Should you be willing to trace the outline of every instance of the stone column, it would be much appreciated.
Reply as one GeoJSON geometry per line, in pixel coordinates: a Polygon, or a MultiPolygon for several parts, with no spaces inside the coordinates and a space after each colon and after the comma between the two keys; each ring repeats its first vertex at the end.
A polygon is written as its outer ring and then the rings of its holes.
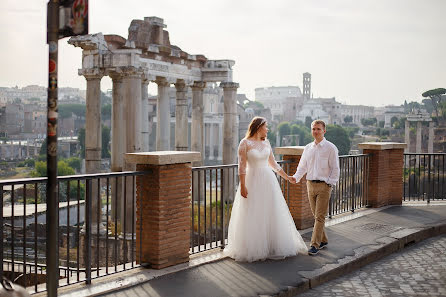
{"type": "MultiPolygon", "coordinates": [[[[109,75],[112,79],[112,90],[111,137],[111,172],[119,172],[123,171],[124,163],[124,158],[126,138],[125,127],[126,123],[124,102],[125,92],[122,73],[110,73],[109,75]]],[[[120,210],[121,209],[123,193],[123,181],[121,177],[117,179],[111,179],[111,213],[113,221],[118,215],[117,219],[122,226],[120,210]],[[115,205],[119,206],[116,209],[115,205]]]]}
{"type": "Polygon", "coordinates": [[[409,153],[410,151],[410,123],[407,119],[405,122],[405,143],[407,144],[406,151],[404,152],[409,153]]]}
{"type": "MultiPolygon", "coordinates": [[[[95,74],[84,74],[87,81],[86,100],[86,112],[85,135],[85,160],[86,172],[87,174],[98,173],[101,171],[101,150],[102,146],[101,123],[101,111],[100,88],[100,82],[102,77],[102,73],[97,73],[95,74]]],[[[92,219],[92,232],[96,234],[98,223],[100,226],[100,233],[105,232],[105,229],[101,223],[101,204],[100,199],[96,199],[99,195],[98,190],[98,180],[96,179],[92,181],[91,196],[92,201],[91,205],[92,219]]]]}
{"type": "MultiPolygon", "coordinates": [[[[141,97],[142,93],[141,89],[142,83],[142,73],[137,69],[132,69],[124,73],[123,77],[124,91],[125,92],[124,99],[124,112],[126,131],[125,153],[130,153],[141,152],[142,146],[142,130],[141,126],[142,120],[142,102],[141,97]]],[[[127,236],[131,236],[132,231],[132,208],[122,203],[121,216],[121,221],[124,221],[124,210],[125,212],[125,221],[122,226],[122,228],[125,232],[127,236]]],[[[131,178],[125,179],[126,186],[125,197],[132,197],[133,193],[132,192],[133,183],[131,178]]],[[[124,171],[134,171],[137,165],[128,163],[124,161],[123,168],[124,171]]],[[[128,199],[127,204],[131,202],[128,199]]]]}
{"type": "MultiPolygon", "coordinates": [[[[306,176],[304,176],[299,183],[295,184],[290,183],[284,187],[284,196],[288,203],[289,209],[295,223],[297,229],[302,230],[313,226],[314,222],[314,217],[311,210],[308,198],[306,182],[306,176]]],[[[278,154],[283,155],[283,160],[291,161],[288,174],[291,175],[295,173],[299,162],[303,153],[304,146],[294,146],[292,147],[275,147],[275,153],[278,154]]]]}
{"type": "Polygon", "coordinates": [[[218,153],[219,141],[218,136],[219,138],[219,133],[218,124],[212,124],[212,135],[213,139],[212,144],[212,153],[213,159],[217,160],[218,158],[218,153]]]}
{"type": "Polygon", "coordinates": [[[207,83],[199,81],[194,83],[191,87],[192,89],[192,112],[191,135],[191,150],[200,152],[202,160],[193,163],[194,166],[199,166],[203,164],[204,156],[203,145],[204,127],[203,110],[204,112],[203,97],[203,91],[207,83]]]}
{"type": "Polygon", "coordinates": [[[204,159],[210,160],[211,158],[211,153],[210,155],[211,149],[211,124],[209,123],[205,123],[205,155],[204,159]]]}
{"type": "Polygon", "coordinates": [[[145,78],[142,79],[141,90],[141,121],[142,151],[144,152],[148,152],[149,150],[149,129],[148,108],[148,90],[149,80],[145,78]]]}
{"type": "MultiPolygon", "coordinates": [[[[141,98],[142,94],[141,88],[142,84],[142,73],[135,69],[124,74],[123,81],[125,92],[124,102],[126,123],[126,153],[136,152],[140,152],[142,148],[142,123],[142,102],[141,98]]],[[[128,168],[125,170],[129,170],[132,168],[128,168]]]]}
{"type": "Polygon", "coordinates": [[[422,145],[421,141],[422,131],[422,122],[420,121],[417,122],[416,146],[416,153],[421,153],[422,151],[422,145]]]}
{"type": "Polygon", "coordinates": [[[170,106],[168,90],[170,85],[165,78],[158,77],[156,81],[155,81],[158,85],[157,110],[157,115],[156,138],[156,147],[157,151],[168,151],[170,146],[170,106]]]}
{"type": "Polygon", "coordinates": [[[175,147],[176,151],[188,151],[188,122],[187,87],[183,80],[179,80],[175,83],[176,91],[176,105],[175,114],[176,118],[175,131],[175,147]]]}
{"type": "Polygon", "coordinates": [[[121,74],[109,74],[112,79],[112,99],[111,138],[111,171],[115,172],[119,172],[123,170],[123,156],[125,151],[126,135],[125,131],[124,100],[124,94],[125,96],[123,81],[121,74]]]}
{"type": "Polygon", "coordinates": [[[433,126],[434,124],[431,120],[429,123],[429,128],[428,145],[428,153],[433,153],[433,148],[434,132],[433,126]]]}
{"type": "Polygon", "coordinates": [[[369,155],[368,193],[367,194],[368,205],[372,207],[376,208],[388,205],[401,205],[403,197],[403,173],[404,151],[407,145],[403,143],[385,142],[370,142],[368,143],[361,143],[357,146],[364,151],[362,152],[369,155]]]}
{"type": "Polygon", "coordinates": [[[151,173],[137,177],[136,182],[136,252],[136,260],[145,263],[149,263],[151,268],[160,269],[189,261],[191,222],[190,216],[191,210],[191,202],[190,197],[192,173],[191,168],[191,162],[202,160],[200,154],[196,152],[186,152],[149,152],[130,154],[125,154],[126,162],[136,164],[137,171],[149,171],[151,173]]]}
{"type": "Polygon", "coordinates": [[[223,153],[223,164],[232,164],[236,163],[237,158],[237,154],[236,150],[238,145],[237,118],[236,91],[240,84],[232,82],[222,82],[219,86],[223,88],[224,98],[224,132],[223,136],[224,140],[223,153]]]}

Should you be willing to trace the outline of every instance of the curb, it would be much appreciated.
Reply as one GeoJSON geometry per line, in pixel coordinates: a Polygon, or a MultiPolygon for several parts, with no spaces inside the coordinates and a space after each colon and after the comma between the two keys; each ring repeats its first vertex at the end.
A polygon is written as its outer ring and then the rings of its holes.
{"type": "Polygon", "coordinates": [[[405,229],[391,233],[386,236],[380,238],[376,241],[382,242],[375,245],[367,245],[354,250],[355,255],[346,257],[333,264],[328,264],[321,268],[314,271],[303,271],[300,273],[304,280],[296,286],[290,286],[286,289],[272,296],[279,297],[291,297],[305,292],[317,286],[329,281],[357,270],[369,264],[396,252],[400,251],[407,247],[426,239],[438,236],[446,233],[446,222],[421,229],[405,229]]]}

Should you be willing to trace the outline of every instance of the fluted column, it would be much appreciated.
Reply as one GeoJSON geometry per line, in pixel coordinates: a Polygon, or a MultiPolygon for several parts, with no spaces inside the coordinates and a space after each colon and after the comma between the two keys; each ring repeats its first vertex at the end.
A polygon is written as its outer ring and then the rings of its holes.
{"type": "Polygon", "coordinates": [[[416,144],[416,153],[421,153],[422,143],[421,144],[422,128],[422,122],[418,121],[417,123],[417,127],[416,144]]]}
{"type": "Polygon", "coordinates": [[[170,85],[165,78],[157,78],[156,82],[158,85],[157,110],[157,115],[156,138],[156,147],[157,151],[168,151],[170,147],[170,107],[168,90],[170,85]]]}
{"type": "MultiPolygon", "coordinates": [[[[142,139],[141,118],[142,114],[141,109],[142,109],[141,90],[142,72],[135,69],[124,74],[123,80],[125,92],[124,102],[126,122],[126,153],[141,152],[142,146],[142,139]]],[[[133,170],[131,169],[136,166],[130,166],[132,168],[128,168],[125,170],[133,170]]]]}
{"type": "Polygon", "coordinates": [[[121,74],[109,74],[112,79],[112,99],[111,138],[111,170],[114,171],[118,171],[118,172],[123,170],[123,155],[125,152],[126,135],[125,130],[124,101],[124,90],[123,79],[121,74]]]}
{"type": "Polygon", "coordinates": [[[434,132],[433,127],[434,123],[431,121],[430,123],[429,121],[429,126],[428,143],[428,153],[433,153],[433,148],[434,132]]]}
{"type": "Polygon", "coordinates": [[[187,96],[187,87],[183,80],[179,80],[175,83],[176,91],[176,105],[175,114],[176,118],[175,131],[175,147],[176,151],[188,151],[188,125],[187,96]]]}
{"type": "Polygon", "coordinates": [[[142,151],[144,152],[148,152],[149,150],[149,129],[148,108],[148,90],[149,80],[145,78],[142,79],[141,88],[141,121],[142,151]]]}
{"type": "Polygon", "coordinates": [[[100,172],[102,139],[101,134],[101,112],[100,89],[100,82],[103,74],[98,74],[96,75],[84,75],[87,81],[86,100],[85,146],[85,155],[86,173],[96,173],[100,172]]]}
{"type": "Polygon", "coordinates": [[[200,152],[201,154],[202,161],[193,163],[194,166],[198,166],[203,164],[204,156],[203,144],[204,132],[204,122],[203,113],[204,109],[203,100],[203,91],[207,83],[201,81],[197,81],[192,86],[192,112],[191,135],[191,150],[194,151],[200,152]]]}
{"type": "Polygon", "coordinates": [[[224,127],[223,136],[224,140],[223,153],[223,164],[232,164],[236,163],[237,154],[236,153],[236,149],[238,144],[237,121],[237,115],[236,94],[239,84],[232,82],[222,82],[219,86],[223,88],[224,98],[224,127]]]}
{"type": "MultiPolygon", "coordinates": [[[[87,81],[86,102],[85,144],[85,165],[87,174],[95,173],[99,173],[101,169],[101,150],[102,146],[101,123],[101,111],[100,88],[100,82],[102,77],[102,73],[97,73],[93,74],[83,74],[87,81]]],[[[96,233],[98,229],[97,227],[99,224],[99,232],[104,234],[105,230],[104,226],[101,222],[101,203],[99,198],[98,187],[98,179],[93,179],[91,186],[91,197],[87,197],[87,199],[91,199],[91,212],[92,232],[96,233]]]]}
{"type": "Polygon", "coordinates": [[[407,145],[406,149],[406,153],[409,153],[410,151],[410,123],[407,119],[405,122],[405,142],[407,145]]]}

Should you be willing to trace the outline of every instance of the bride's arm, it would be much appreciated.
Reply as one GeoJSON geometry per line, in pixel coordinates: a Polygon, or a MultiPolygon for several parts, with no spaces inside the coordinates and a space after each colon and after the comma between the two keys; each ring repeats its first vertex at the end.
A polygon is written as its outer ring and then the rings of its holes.
{"type": "Polygon", "coordinates": [[[241,195],[245,198],[247,198],[248,193],[245,182],[246,171],[247,155],[247,144],[244,138],[242,140],[239,145],[238,152],[238,170],[240,182],[241,191],[241,195]]]}
{"type": "Polygon", "coordinates": [[[268,159],[268,163],[271,168],[278,174],[283,178],[289,181],[290,181],[290,176],[287,175],[282,168],[276,161],[272,152],[272,149],[268,140],[268,144],[270,147],[270,154],[268,159]]]}

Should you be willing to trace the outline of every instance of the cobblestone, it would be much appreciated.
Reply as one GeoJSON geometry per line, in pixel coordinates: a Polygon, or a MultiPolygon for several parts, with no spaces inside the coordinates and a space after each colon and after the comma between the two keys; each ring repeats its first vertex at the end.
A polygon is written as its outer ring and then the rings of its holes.
{"type": "Polygon", "coordinates": [[[359,270],[326,283],[322,285],[310,290],[298,296],[322,296],[326,297],[339,296],[432,296],[446,296],[446,235],[442,235],[434,238],[429,239],[414,245],[366,266],[359,270]]]}

